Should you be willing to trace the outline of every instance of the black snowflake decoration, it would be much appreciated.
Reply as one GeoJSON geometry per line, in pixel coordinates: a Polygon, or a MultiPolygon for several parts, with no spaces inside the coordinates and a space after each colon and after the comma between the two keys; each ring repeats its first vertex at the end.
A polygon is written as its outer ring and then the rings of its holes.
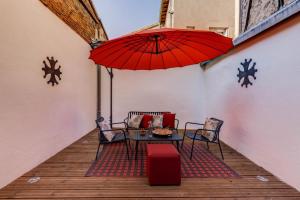
{"type": "Polygon", "coordinates": [[[46,78],[47,75],[50,74],[50,78],[48,82],[46,83],[52,83],[52,87],[53,86],[56,84],[58,84],[58,82],[56,78],[56,75],[60,81],[61,79],[60,75],[63,73],[60,71],[61,66],[59,66],[56,70],[55,66],[57,62],[57,60],[54,60],[54,59],[52,56],[50,60],[48,56],[47,59],[50,65],[50,68],[45,61],[43,61],[44,65],[45,66],[41,69],[45,72],[45,75],[42,77],[46,78]]]}
{"type": "Polygon", "coordinates": [[[239,81],[239,84],[243,77],[243,80],[241,86],[242,88],[245,84],[246,89],[248,86],[248,84],[252,85],[252,83],[249,79],[249,76],[252,76],[254,80],[255,79],[256,79],[255,73],[259,70],[255,69],[256,63],[257,62],[253,62],[251,68],[249,68],[252,61],[252,59],[247,60],[246,58],[244,62],[245,63],[239,63],[242,65],[243,69],[243,71],[240,70],[240,68],[238,68],[239,73],[237,75],[238,79],[239,77],[238,83],[239,81]]]}

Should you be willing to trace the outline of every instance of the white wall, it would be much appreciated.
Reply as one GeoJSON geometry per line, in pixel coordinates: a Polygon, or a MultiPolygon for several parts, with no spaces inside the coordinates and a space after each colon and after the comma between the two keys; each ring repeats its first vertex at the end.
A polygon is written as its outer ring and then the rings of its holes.
{"type": "Polygon", "coordinates": [[[299,15],[297,17],[238,47],[228,56],[213,64],[204,74],[207,92],[206,104],[208,115],[218,117],[225,121],[223,129],[221,133],[221,139],[226,143],[238,151],[300,191],[300,128],[299,124],[300,120],[300,61],[299,52],[300,40],[299,36],[300,30],[299,15]],[[239,86],[237,76],[239,63],[244,61],[245,58],[252,58],[257,64],[257,78],[252,86],[246,88],[239,86]]]}
{"type": "MultiPolygon", "coordinates": [[[[185,28],[188,26],[195,26],[195,29],[205,30],[209,30],[210,27],[221,28],[227,28],[228,36],[233,38],[235,33],[235,0],[179,0],[175,0],[174,5],[174,18],[173,27],[178,28],[185,28]]],[[[170,15],[167,15],[167,18],[170,18],[170,15]]]]}
{"type": "Polygon", "coordinates": [[[65,147],[95,128],[94,121],[96,113],[96,69],[92,62],[88,60],[90,47],[86,42],[40,2],[36,0],[21,1],[17,0],[0,0],[0,22],[1,26],[0,37],[0,137],[0,188],[47,159],[65,147]],[[42,66],[46,56],[54,56],[62,67],[62,79],[57,86],[48,85],[43,77],[42,66]]]}
{"type": "MultiPolygon", "coordinates": [[[[180,128],[183,128],[186,121],[202,121],[205,119],[204,106],[203,108],[204,102],[205,90],[203,80],[203,71],[199,65],[195,65],[182,68],[177,68],[165,70],[141,71],[118,70],[114,70],[113,89],[113,122],[122,121],[127,115],[128,111],[168,111],[176,113],[176,118],[180,119],[180,128]]],[[[107,119],[109,119],[110,92],[109,77],[105,69],[102,68],[102,81],[101,85],[102,91],[102,106],[103,116],[107,119]]]]}

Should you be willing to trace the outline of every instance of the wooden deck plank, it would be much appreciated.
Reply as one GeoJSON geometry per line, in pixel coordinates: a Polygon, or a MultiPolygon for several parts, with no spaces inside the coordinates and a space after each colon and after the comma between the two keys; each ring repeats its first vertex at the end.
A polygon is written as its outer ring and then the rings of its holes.
{"type": "MultiPolygon", "coordinates": [[[[279,180],[270,173],[255,164],[223,143],[225,163],[240,174],[241,178],[220,179],[216,178],[182,178],[182,186],[149,186],[145,177],[84,177],[86,172],[94,158],[97,145],[97,133],[93,131],[37,167],[16,180],[12,183],[0,190],[0,199],[100,199],[151,199],[203,199],[249,199],[254,200],[273,199],[277,200],[284,199],[291,200],[300,199],[300,193],[286,184],[279,180]],[[26,181],[33,176],[39,176],[42,178],[38,182],[31,184],[26,181]],[[269,182],[262,182],[256,179],[256,175],[262,175],[268,178],[269,182]]],[[[216,145],[211,145],[210,150],[213,154],[220,158],[219,151],[216,145]]]]}

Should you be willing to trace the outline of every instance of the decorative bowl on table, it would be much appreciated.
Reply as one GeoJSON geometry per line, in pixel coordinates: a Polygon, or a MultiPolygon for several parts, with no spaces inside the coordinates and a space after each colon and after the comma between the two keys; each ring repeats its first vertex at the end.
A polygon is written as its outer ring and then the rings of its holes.
{"type": "Polygon", "coordinates": [[[152,132],[154,136],[164,137],[168,137],[172,135],[172,131],[168,129],[164,128],[166,129],[160,128],[158,128],[152,131],[152,132]]]}

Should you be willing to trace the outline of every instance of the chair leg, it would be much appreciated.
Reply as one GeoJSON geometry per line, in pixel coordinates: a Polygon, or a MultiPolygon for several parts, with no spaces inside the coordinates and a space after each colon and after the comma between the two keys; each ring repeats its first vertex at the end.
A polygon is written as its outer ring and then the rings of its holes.
{"type": "Polygon", "coordinates": [[[222,158],[224,161],[224,158],[221,146],[220,141],[218,141],[219,148],[221,153],[222,158]]]}
{"type": "Polygon", "coordinates": [[[185,133],[184,133],[182,142],[181,143],[181,150],[183,147],[185,137],[185,133]]]}
{"type": "Polygon", "coordinates": [[[129,147],[131,149],[132,149],[131,146],[130,139],[128,139],[129,147]]]}
{"type": "Polygon", "coordinates": [[[98,159],[98,157],[100,146],[100,141],[98,145],[95,161],[96,160],[98,159]]]}
{"type": "Polygon", "coordinates": [[[124,141],[126,146],[126,150],[128,161],[129,159],[129,155],[128,146],[126,138],[124,141]]]}
{"type": "Polygon", "coordinates": [[[190,157],[190,161],[192,158],[194,145],[195,140],[193,140],[192,145],[190,157]]]}
{"type": "Polygon", "coordinates": [[[208,151],[209,149],[209,145],[207,141],[206,144],[208,151]]]}

